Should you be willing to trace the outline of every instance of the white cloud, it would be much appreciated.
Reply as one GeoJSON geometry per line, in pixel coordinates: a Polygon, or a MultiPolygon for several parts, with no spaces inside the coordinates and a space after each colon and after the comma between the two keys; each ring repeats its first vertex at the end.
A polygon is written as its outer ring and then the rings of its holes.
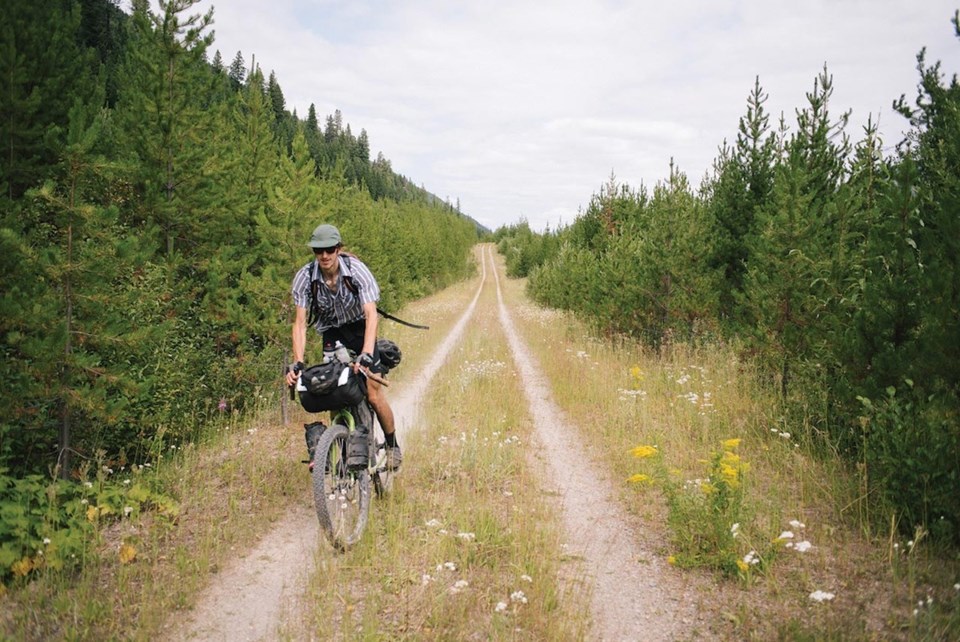
{"type": "MultiPolygon", "coordinates": [[[[950,21],[955,0],[814,0],[804,3],[782,0],[646,3],[627,0],[509,0],[470,3],[439,0],[232,0],[215,5],[216,44],[226,62],[241,50],[249,66],[251,54],[266,72],[275,71],[289,105],[303,117],[312,102],[321,118],[339,108],[355,133],[366,128],[374,154],[381,150],[399,172],[443,198],[459,199],[465,212],[492,227],[526,217],[535,228],[571,221],[612,172],[631,185],[652,184],[666,176],[671,157],[696,185],[710,167],[724,138],[732,140],[756,76],[769,97],[766,107],[775,122],[784,111],[789,125],[825,62],[834,79],[833,114],[852,108],[850,135],[856,137],[868,114],[878,115],[888,145],[898,141],[905,122],[889,106],[901,94],[914,95],[917,79],[915,55],[926,44],[930,61],[943,60],[947,74],[957,73],[957,44],[950,21]]],[[[208,9],[211,0],[202,0],[196,11],[208,9]]]]}

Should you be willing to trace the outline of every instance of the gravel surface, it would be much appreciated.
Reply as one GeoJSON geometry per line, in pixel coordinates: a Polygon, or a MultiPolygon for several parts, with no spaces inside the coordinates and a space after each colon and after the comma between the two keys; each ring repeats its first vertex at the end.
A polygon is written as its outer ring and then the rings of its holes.
{"type": "Polygon", "coordinates": [[[525,386],[525,392],[541,445],[538,451],[547,453],[548,482],[561,499],[563,518],[567,539],[566,555],[583,560],[584,585],[591,587],[591,610],[595,639],[609,641],[644,640],[674,640],[689,637],[696,616],[694,591],[686,589],[684,579],[650,548],[659,544],[658,534],[646,532],[620,508],[613,495],[614,482],[590,458],[580,436],[552,399],[548,384],[534,356],[524,344],[515,328],[503,299],[498,276],[496,282],[501,322],[525,386]]]}
{"type": "MultiPolygon", "coordinates": [[[[317,550],[317,542],[321,541],[316,514],[310,505],[300,505],[266,534],[252,551],[235,561],[213,578],[196,606],[188,615],[168,624],[169,640],[237,641],[276,640],[282,623],[296,621],[293,617],[284,619],[286,612],[296,613],[299,597],[305,593],[305,584],[317,550]]],[[[418,376],[398,394],[390,398],[398,431],[407,435],[418,426],[418,407],[432,377],[457,343],[474,311],[486,279],[485,264],[481,283],[471,303],[418,376]]]]}
{"type": "MultiPolygon", "coordinates": [[[[538,440],[551,448],[536,447],[537,452],[545,455],[545,489],[559,495],[569,558],[578,561],[578,579],[574,584],[590,595],[594,640],[675,640],[689,637],[697,620],[694,592],[654,549],[661,544],[658,534],[645,530],[637,520],[625,514],[614,498],[614,482],[592,464],[576,431],[553,401],[545,378],[539,374],[534,355],[527,349],[515,328],[501,294],[499,278],[494,267],[490,267],[498,290],[500,320],[525,384],[531,415],[536,420],[538,440]]],[[[316,517],[308,504],[298,507],[262,538],[254,549],[213,577],[199,602],[187,617],[167,626],[170,640],[276,640],[288,610],[292,616],[304,591],[320,538],[316,517]]],[[[392,398],[398,427],[404,435],[418,427],[418,407],[434,373],[440,368],[471,318],[482,288],[487,280],[488,265],[494,266],[489,247],[482,252],[483,276],[475,298],[419,375],[392,398]]]]}

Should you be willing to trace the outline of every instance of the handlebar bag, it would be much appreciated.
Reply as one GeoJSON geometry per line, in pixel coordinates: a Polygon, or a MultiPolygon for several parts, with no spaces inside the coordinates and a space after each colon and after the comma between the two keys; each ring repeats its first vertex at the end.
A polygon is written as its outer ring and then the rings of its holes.
{"type": "Polygon", "coordinates": [[[301,375],[302,387],[298,386],[300,403],[307,412],[318,412],[336,410],[358,404],[365,398],[366,392],[362,379],[348,366],[337,361],[332,361],[328,363],[316,365],[306,369],[301,375]]]}

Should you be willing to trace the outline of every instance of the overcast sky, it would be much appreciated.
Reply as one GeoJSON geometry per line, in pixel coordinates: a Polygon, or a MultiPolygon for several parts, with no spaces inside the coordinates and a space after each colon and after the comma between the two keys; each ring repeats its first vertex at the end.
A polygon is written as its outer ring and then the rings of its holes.
{"type": "Polygon", "coordinates": [[[535,230],[570,223],[613,172],[621,183],[653,185],[667,175],[671,158],[696,186],[710,168],[724,139],[733,140],[756,76],[769,97],[766,107],[775,123],[784,112],[790,125],[825,63],[835,82],[831,113],[853,110],[849,134],[857,139],[870,113],[878,120],[887,147],[899,141],[906,122],[890,106],[902,93],[913,99],[917,88],[916,54],[926,45],[929,61],[941,60],[948,77],[960,71],[960,46],[950,20],[960,0],[632,0],[479,0],[467,2],[432,0],[202,0],[192,14],[214,7],[215,46],[227,65],[240,50],[249,68],[252,55],[266,75],[274,71],[290,108],[304,119],[312,102],[321,120],[338,108],[355,135],[366,128],[373,156],[382,151],[397,172],[448,200],[491,229],[525,218],[535,230]]]}

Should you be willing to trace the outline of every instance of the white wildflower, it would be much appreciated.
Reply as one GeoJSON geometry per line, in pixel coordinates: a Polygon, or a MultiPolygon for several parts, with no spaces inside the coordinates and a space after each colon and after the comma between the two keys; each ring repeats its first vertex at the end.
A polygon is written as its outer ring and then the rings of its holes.
{"type": "Polygon", "coordinates": [[[424,573],[421,578],[421,584],[425,586],[426,585],[434,581],[434,577],[429,574],[425,573],[424,573]]]}
{"type": "Polygon", "coordinates": [[[460,592],[468,587],[469,583],[465,580],[462,579],[455,582],[453,586],[450,587],[450,592],[455,594],[460,592]]]}
{"type": "Polygon", "coordinates": [[[738,523],[734,523],[731,528],[731,534],[733,538],[738,538],[740,533],[740,524],[738,523]]]}
{"type": "Polygon", "coordinates": [[[521,576],[521,580],[530,583],[533,581],[531,576],[525,574],[521,576]]]}
{"type": "Polygon", "coordinates": [[[529,601],[522,590],[512,592],[510,596],[511,601],[525,604],[529,601]]]}
{"type": "Polygon", "coordinates": [[[789,525],[793,528],[799,530],[801,530],[805,528],[805,524],[797,520],[790,520],[789,525]]]}
{"type": "Polygon", "coordinates": [[[437,528],[441,526],[442,525],[440,521],[435,518],[432,518],[425,523],[426,526],[430,528],[437,528]]]}
{"type": "Polygon", "coordinates": [[[793,539],[794,535],[794,533],[790,531],[784,531],[778,536],[777,540],[784,540],[793,539]]]}
{"type": "Polygon", "coordinates": [[[797,551],[801,553],[807,552],[812,548],[812,544],[807,540],[796,543],[793,548],[797,551]]]}
{"type": "Polygon", "coordinates": [[[470,532],[458,532],[457,537],[465,541],[473,541],[476,537],[474,533],[470,532]]]}
{"type": "Polygon", "coordinates": [[[834,593],[827,592],[820,590],[816,590],[809,595],[809,598],[817,602],[829,601],[834,599],[835,597],[834,593]]]}
{"type": "Polygon", "coordinates": [[[501,613],[505,612],[508,607],[507,603],[502,601],[498,602],[495,608],[495,612],[497,613],[501,613]]]}
{"type": "Polygon", "coordinates": [[[51,543],[51,539],[45,537],[43,540],[43,544],[46,545],[52,544],[51,543]]]}

